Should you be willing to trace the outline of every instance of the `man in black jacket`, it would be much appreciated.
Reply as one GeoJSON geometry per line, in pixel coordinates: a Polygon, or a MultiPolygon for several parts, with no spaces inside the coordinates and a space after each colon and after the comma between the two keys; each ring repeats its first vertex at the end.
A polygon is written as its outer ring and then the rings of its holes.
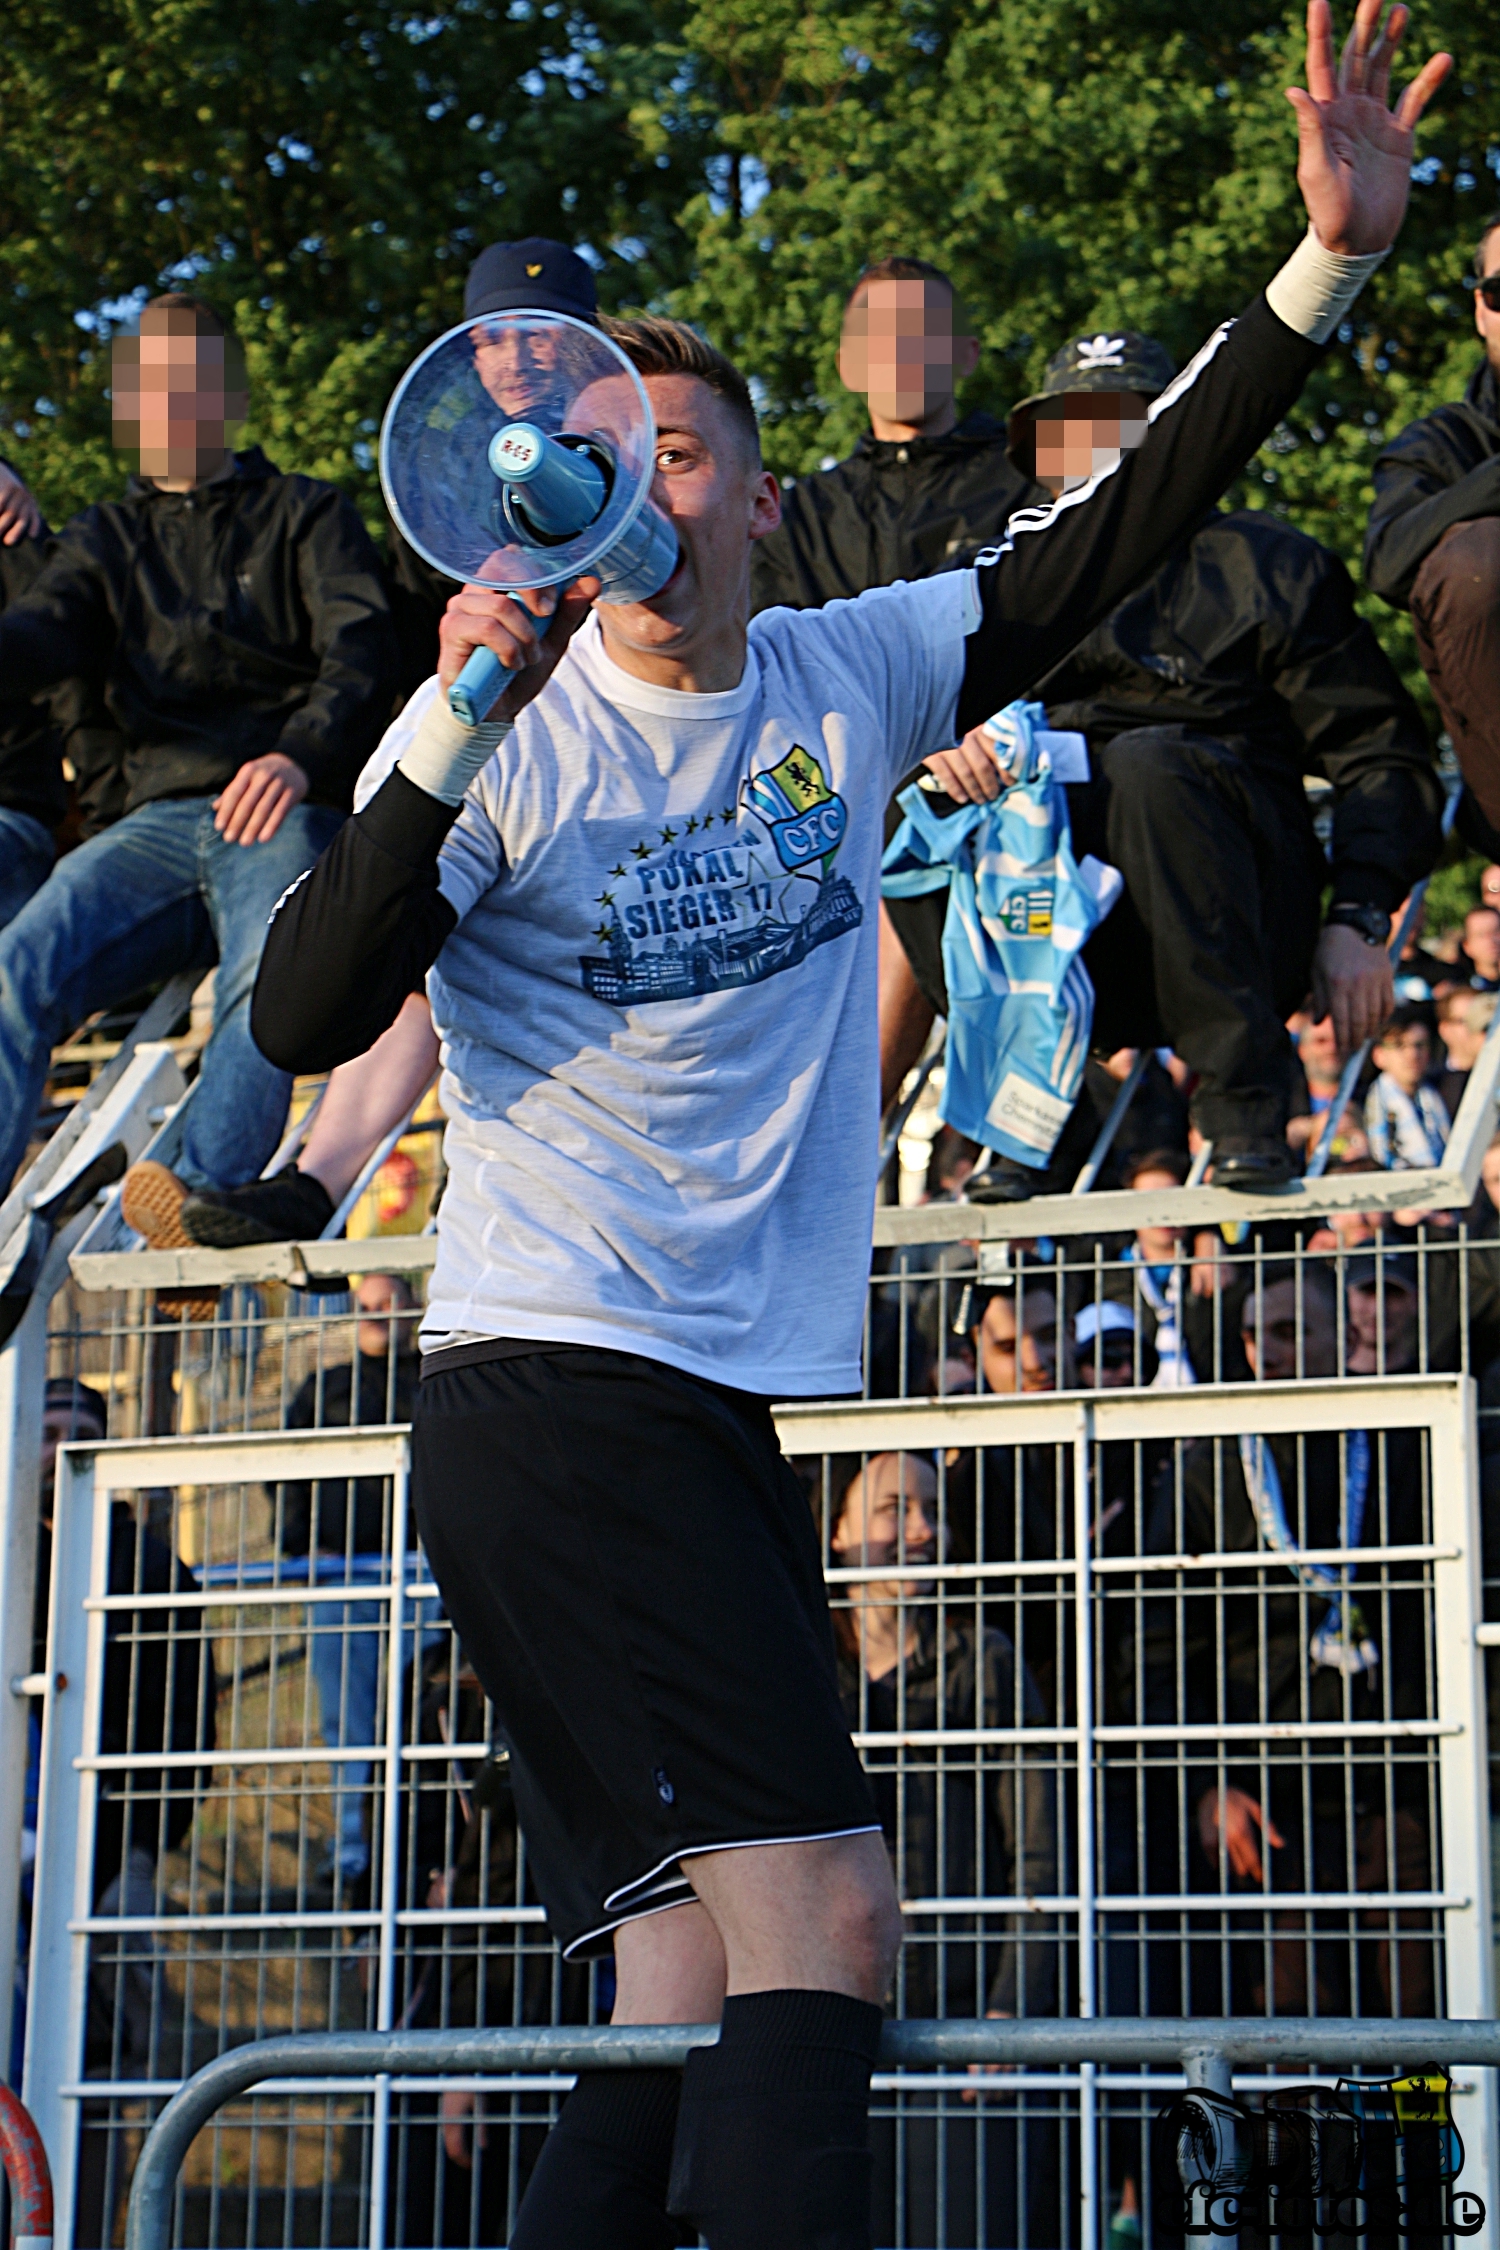
{"type": "Polygon", "coordinates": [[[871,426],[845,461],[800,479],[783,495],[781,527],[757,544],[752,565],[752,608],[814,608],[901,579],[925,578],[998,535],[1015,507],[1042,497],[1008,459],[1003,426],[981,411],[958,421],[954,387],[974,371],[979,349],[950,278],[919,258],[891,257],[865,267],[847,302],[839,369],[847,387],[867,397],[871,426]]]}
{"type": "MultiPolygon", "coordinates": [[[[1344,1052],[1377,1029],[1392,986],[1384,946],[1391,911],[1432,863],[1439,845],[1440,788],[1420,717],[1368,626],[1356,615],[1351,582],[1336,556],[1264,512],[1208,513],[1180,550],[1036,686],[1051,728],[1084,736],[1091,773],[1067,790],[1074,847],[1121,869],[1125,893],[1083,952],[1096,992],[1093,1043],[1102,1050],[1170,1045],[1197,1074],[1193,1121],[1215,1145],[1215,1179],[1247,1190],[1278,1185],[1293,1169],[1285,1138],[1292,1061],[1284,1021],[1312,989],[1317,1014],[1331,1013],[1344,1052]],[[1310,771],[1333,785],[1332,904],[1320,933],[1320,892],[1330,877],[1315,836],[1302,781],[1310,771]]],[[[1147,403],[1173,380],[1171,360],[1149,337],[1080,337],[1053,356],[1041,392],[1017,406],[1010,423],[1012,453],[1055,492],[1068,482],[1050,418],[1074,396],[1109,392],[1147,403]]],[[[943,893],[890,906],[927,998],[940,1007],[943,893]]],[[[929,762],[954,796],[995,796],[999,782],[977,731],[954,755],[929,762]]],[[[1024,1198],[1046,1175],[997,1158],[989,1191],[1024,1198]]]]}
{"type": "Polygon", "coordinates": [[[1500,457],[1500,220],[1497,214],[1484,227],[1474,261],[1474,312],[1486,353],[1462,397],[1411,424],[1383,449],[1374,469],[1375,496],[1366,533],[1364,572],[1367,583],[1393,607],[1410,610],[1423,666],[1470,792],[1484,818],[1476,824],[1466,804],[1459,821],[1476,847],[1494,855],[1500,815],[1500,457]]]}
{"type": "Polygon", "coordinates": [[[375,552],[351,503],[326,483],[278,473],[259,450],[230,453],[227,426],[246,411],[236,344],[205,305],[171,295],[146,307],[139,338],[121,339],[114,366],[116,435],[141,461],[122,501],[93,506],[68,525],[32,589],[0,617],[0,696],[26,697],[80,671],[95,679],[124,738],[125,818],[71,854],[0,939],[0,1184],[9,1180],[24,1148],[52,1045],[86,1014],[180,968],[218,962],[215,1026],[186,1125],[180,1181],[164,1172],[128,1216],[153,1242],[172,1243],[183,1184],[231,1185],[258,1173],[284,1122],[290,1080],[261,1057],[248,1034],[248,1000],[273,902],[316,858],[349,807],[353,782],[389,714],[393,679],[389,614],[375,552]]]}

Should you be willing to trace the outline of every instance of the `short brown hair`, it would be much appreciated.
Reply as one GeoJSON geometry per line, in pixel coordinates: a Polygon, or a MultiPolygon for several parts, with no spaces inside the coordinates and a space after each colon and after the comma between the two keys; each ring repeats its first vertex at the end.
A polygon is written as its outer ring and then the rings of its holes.
{"type": "Polygon", "coordinates": [[[141,327],[149,333],[177,333],[227,337],[232,334],[225,322],[205,301],[188,293],[173,291],[160,294],[148,300],[141,311],[141,327]]]}
{"type": "Polygon", "coordinates": [[[680,374],[696,377],[725,402],[747,440],[751,458],[758,467],[761,457],[758,421],[747,379],[736,365],[689,324],[661,316],[642,316],[628,319],[606,318],[600,323],[606,334],[616,343],[642,376],[680,374]]]}
{"type": "Polygon", "coordinates": [[[861,288],[874,281],[910,279],[932,281],[946,289],[952,302],[952,330],[954,334],[971,335],[973,328],[957,287],[949,274],[926,260],[905,256],[892,256],[866,264],[847,293],[844,309],[846,314],[861,288]]]}
{"type": "Polygon", "coordinates": [[[1172,1177],[1179,1186],[1186,1183],[1190,1166],[1188,1159],[1180,1150],[1162,1147],[1134,1154],[1127,1160],[1122,1169],[1123,1184],[1128,1189],[1133,1188],[1138,1178],[1149,1172],[1162,1172],[1172,1177]]]}

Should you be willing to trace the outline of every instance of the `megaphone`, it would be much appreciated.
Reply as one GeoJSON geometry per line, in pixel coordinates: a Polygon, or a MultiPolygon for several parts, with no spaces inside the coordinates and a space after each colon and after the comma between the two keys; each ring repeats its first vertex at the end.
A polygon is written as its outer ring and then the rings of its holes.
{"type": "MultiPolygon", "coordinates": [[[[518,310],[466,320],[430,345],[404,374],[386,409],[378,456],[382,486],[394,520],[415,551],[447,577],[510,592],[564,585],[587,573],[600,577],[604,602],[643,600],[660,590],[677,566],[677,535],[649,497],[657,450],[654,420],[641,376],[617,345],[593,326],[562,313],[518,310]]],[[[452,711],[471,727],[485,716],[511,676],[489,649],[474,649],[448,695],[452,711]]]]}

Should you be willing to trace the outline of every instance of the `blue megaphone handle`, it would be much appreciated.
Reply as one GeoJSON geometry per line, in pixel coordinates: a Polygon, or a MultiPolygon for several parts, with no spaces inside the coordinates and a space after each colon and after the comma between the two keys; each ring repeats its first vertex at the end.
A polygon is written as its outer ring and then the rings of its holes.
{"type": "Polygon", "coordinates": [[[466,725],[472,727],[487,717],[494,704],[514,676],[487,647],[478,647],[473,650],[448,693],[449,708],[466,725]]]}

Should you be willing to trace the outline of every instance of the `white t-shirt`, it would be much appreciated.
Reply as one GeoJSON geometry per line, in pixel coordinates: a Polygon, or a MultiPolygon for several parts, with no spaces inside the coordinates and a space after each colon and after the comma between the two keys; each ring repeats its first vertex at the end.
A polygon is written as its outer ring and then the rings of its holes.
{"type": "MultiPolygon", "coordinates": [[[[594,1344],[629,1351],[753,1393],[825,1396],[858,1389],[878,1132],[876,965],[882,821],[892,788],[927,753],[951,743],[966,637],[979,619],[972,572],[884,588],[815,612],[769,611],[752,621],[745,674],[733,691],[694,695],[641,682],[610,661],[594,617],[472,787],[440,855],[440,888],[460,917],[427,981],[443,1053],[448,1175],[423,1346],[479,1335],[594,1344]]],[[[411,699],[360,778],[362,805],[399,759],[437,687],[432,680],[411,699]]]]}

